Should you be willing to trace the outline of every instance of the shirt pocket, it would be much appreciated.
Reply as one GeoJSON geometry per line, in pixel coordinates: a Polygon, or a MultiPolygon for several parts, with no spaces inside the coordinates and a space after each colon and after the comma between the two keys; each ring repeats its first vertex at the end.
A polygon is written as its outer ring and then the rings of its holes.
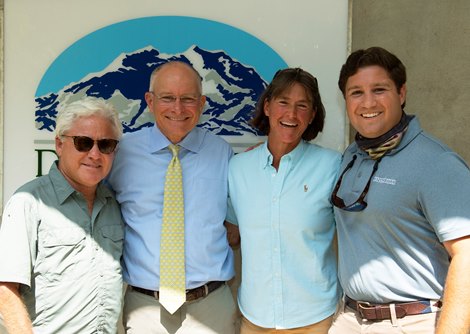
{"type": "Polygon", "coordinates": [[[112,256],[115,260],[119,260],[122,254],[124,235],[124,231],[122,225],[108,225],[101,227],[100,232],[101,239],[99,243],[101,247],[104,251],[112,256]]]}
{"type": "Polygon", "coordinates": [[[49,282],[55,282],[74,279],[81,273],[86,272],[86,264],[89,263],[89,257],[86,251],[86,233],[83,229],[77,228],[60,228],[47,230],[44,234],[42,242],[42,246],[39,247],[41,260],[38,264],[39,270],[49,282]]]}

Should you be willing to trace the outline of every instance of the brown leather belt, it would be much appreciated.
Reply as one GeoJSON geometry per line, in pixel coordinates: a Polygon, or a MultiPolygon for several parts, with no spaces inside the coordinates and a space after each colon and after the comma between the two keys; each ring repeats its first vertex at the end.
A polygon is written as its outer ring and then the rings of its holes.
{"type": "MultiPolygon", "coordinates": [[[[366,302],[356,301],[346,296],[345,301],[346,305],[355,310],[362,318],[367,320],[378,321],[387,319],[391,319],[391,311],[390,304],[373,304],[366,302]]],[[[419,301],[400,303],[393,303],[395,306],[395,310],[396,318],[402,318],[409,315],[415,315],[429,313],[437,311],[442,305],[442,301],[421,300],[423,301],[419,301]]]]}
{"type": "MultiPolygon", "coordinates": [[[[186,301],[193,301],[205,297],[226,283],[223,281],[211,281],[204,285],[196,288],[192,289],[186,291],[186,301]]],[[[154,297],[158,300],[159,296],[159,292],[145,289],[140,287],[130,286],[133,290],[154,297]]]]}

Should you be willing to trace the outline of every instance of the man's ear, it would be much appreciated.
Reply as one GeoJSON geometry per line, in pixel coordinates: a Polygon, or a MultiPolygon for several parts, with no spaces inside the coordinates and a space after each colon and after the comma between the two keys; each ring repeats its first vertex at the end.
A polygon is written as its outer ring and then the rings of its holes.
{"type": "Polygon", "coordinates": [[[149,111],[153,113],[153,108],[152,108],[154,101],[154,97],[153,93],[149,92],[146,92],[144,96],[146,102],[148,107],[149,111]]]}
{"type": "Polygon", "coordinates": [[[63,142],[61,140],[57,135],[55,138],[55,147],[56,153],[58,156],[59,158],[61,155],[63,146],[63,142]]]}
{"type": "Polygon", "coordinates": [[[203,94],[200,98],[199,114],[201,115],[204,109],[204,108],[206,101],[206,96],[204,95],[203,94]]]}
{"type": "Polygon", "coordinates": [[[403,105],[406,100],[406,96],[407,90],[406,84],[407,83],[403,84],[399,91],[400,100],[400,104],[403,105]]]}

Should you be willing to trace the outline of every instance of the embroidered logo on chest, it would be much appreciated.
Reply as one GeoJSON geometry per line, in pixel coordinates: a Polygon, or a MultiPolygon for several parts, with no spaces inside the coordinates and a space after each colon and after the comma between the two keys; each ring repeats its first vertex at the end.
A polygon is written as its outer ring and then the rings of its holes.
{"type": "Polygon", "coordinates": [[[394,179],[386,178],[376,176],[374,176],[372,182],[391,185],[396,185],[396,182],[398,182],[394,179]]]}

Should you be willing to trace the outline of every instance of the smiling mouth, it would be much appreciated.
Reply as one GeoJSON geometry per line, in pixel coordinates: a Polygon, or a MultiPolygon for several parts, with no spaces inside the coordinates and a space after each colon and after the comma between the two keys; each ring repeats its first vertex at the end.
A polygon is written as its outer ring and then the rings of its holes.
{"type": "Polygon", "coordinates": [[[188,117],[176,117],[166,116],[167,119],[173,121],[184,121],[190,118],[188,117]]]}
{"type": "Polygon", "coordinates": [[[298,124],[296,123],[282,122],[281,120],[280,124],[285,127],[294,128],[298,126],[298,124]]]}
{"type": "Polygon", "coordinates": [[[376,117],[381,114],[380,112],[376,112],[374,113],[367,113],[361,114],[361,117],[366,118],[372,118],[376,117]]]}
{"type": "Polygon", "coordinates": [[[101,165],[96,165],[88,164],[84,163],[83,165],[88,168],[92,168],[96,169],[101,168],[101,165]]]}

